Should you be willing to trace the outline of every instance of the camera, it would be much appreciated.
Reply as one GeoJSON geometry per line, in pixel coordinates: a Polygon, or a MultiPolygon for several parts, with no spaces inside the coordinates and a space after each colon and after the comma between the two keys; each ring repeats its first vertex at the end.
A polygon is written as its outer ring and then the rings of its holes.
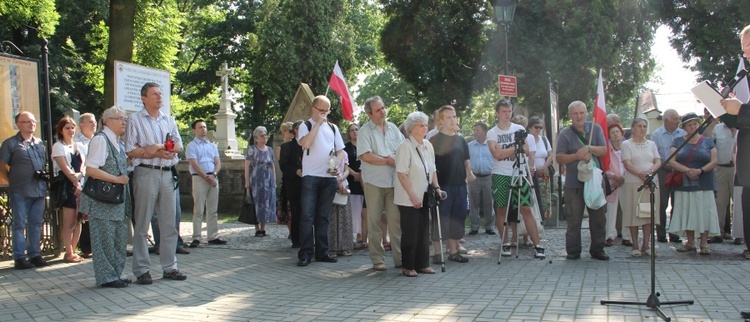
{"type": "Polygon", "coordinates": [[[514,133],[514,144],[518,145],[519,146],[523,146],[528,135],[528,132],[524,130],[519,130],[515,132],[514,133]]]}
{"type": "Polygon", "coordinates": [[[50,174],[43,170],[38,170],[34,172],[33,177],[38,180],[50,181],[50,174]]]}

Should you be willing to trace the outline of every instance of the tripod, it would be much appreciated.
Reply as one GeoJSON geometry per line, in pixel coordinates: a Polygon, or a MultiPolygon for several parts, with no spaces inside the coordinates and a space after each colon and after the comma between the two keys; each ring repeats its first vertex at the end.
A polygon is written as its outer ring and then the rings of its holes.
{"type": "MultiPolygon", "coordinates": [[[[526,160],[526,154],[524,148],[524,144],[522,140],[517,140],[513,143],[515,147],[515,159],[513,167],[506,206],[505,219],[503,224],[503,228],[497,227],[500,231],[500,239],[502,244],[500,253],[497,264],[500,265],[506,247],[504,241],[505,235],[509,222],[509,216],[511,208],[511,201],[515,190],[516,201],[515,199],[517,221],[522,216],[521,211],[521,190],[525,187],[529,188],[530,204],[537,201],[530,197],[534,195],[533,184],[529,177],[530,173],[530,168],[526,160]]],[[[516,258],[518,258],[518,251],[519,247],[518,238],[519,234],[514,231],[516,235],[516,258]]],[[[537,222],[532,213],[532,223],[536,229],[537,222]]],[[[524,221],[528,233],[530,230],[528,223],[525,219],[524,221]]],[[[539,257],[535,254],[535,258],[544,259],[544,257],[539,257]]],[[[538,230],[536,237],[540,239],[538,230]]]]}

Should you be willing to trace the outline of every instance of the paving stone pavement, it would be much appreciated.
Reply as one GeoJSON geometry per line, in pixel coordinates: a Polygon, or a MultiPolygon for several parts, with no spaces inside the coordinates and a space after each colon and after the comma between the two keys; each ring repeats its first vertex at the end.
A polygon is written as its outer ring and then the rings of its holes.
{"type": "MultiPolygon", "coordinates": [[[[564,229],[547,228],[545,234],[548,260],[533,260],[530,247],[521,247],[519,257],[503,258],[501,264],[497,264],[499,237],[481,233],[465,238],[471,262],[464,264],[448,262],[444,274],[436,264],[437,274],[408,278],[401,275],[389,258],[387,272],[372,271],[367,250],[355,251],[352,257],[340,257],[338,263],[313,263],[307,267],[296,267],[296,252],[286,238],[286,226],[268,225],[269,237],[254,237],[254,227],[235,223],[224,223],[220,225],[220,234],[230,242],[226,245],[217,246],[202,244],[188,255],[178,255],[179,268],[189,277],[186,281],[162,281],[157,256],[151,254],[153,285],[143,286],[134,284],[124,289],[105,289],[95,285],[91,259],[79,264],[63,263],[60,257],[50,260],[54,265],[39,269],[15,271],[11,261],[0,262],[0,321],[94,320],[131,321],[442,321],[661,321],[653,311],[643,306],[601,305],[600,300],[646,301],[650,291],[650,270],[648,258],[630,258],[630,247],[616,246],[606,249],[612,260],[605,262],[591,259],[586,250],[589,244],[588,231],[583,232],[584,253],[580,260],[565,260],[564,229]]],[[[712,254],[708,256],[677,253],[673,244],[657,244],[657,291],[662,294],[660,301],[695,300],[695,305],[662,306],[663,310],[676,321],[742,321],[738,311],[750,308],[750,262],[741,257],[744,247],[727,244],[711,244],[712,254]]],[[[181,235],[190,242],[191,224],[183,221],[181,235]]],[[[132,279],[131,258],[127,258],[126,271],[132,279]]]]}

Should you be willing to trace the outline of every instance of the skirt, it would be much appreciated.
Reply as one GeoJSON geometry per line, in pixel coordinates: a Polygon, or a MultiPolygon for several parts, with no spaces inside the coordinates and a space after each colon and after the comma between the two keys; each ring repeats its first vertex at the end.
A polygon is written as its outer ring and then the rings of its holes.
{"type": "Polygon", "coordinates": [[[719,231],[718,218],[713,191],[674,191],[674,205],[670,222],[668,232],[679,235],[684,235],[684,231],[693,231],[697,233],[703,233],[707,232],[711,235],[718,235],[719,231]]]}
{"type": "MultiPolygon", "coordinates": [[[[645,225],[650,224],[650,218],[642,218],[638,217],[638,211],[639,197],[644,199],[639,202],[649,202],[650,198],[648,189],[641,190],[643,193],[641,197],[641,192],[637,191],[637,190],[641,183],[632,183],[626,182],[618,189],[620,192],[619,201],[622,211],[622,227],[639,227],[645,225]]],[[[660,200],[660,194],[657,190],[654,195],[655,199],[654,208],[656,212],[654,217],[656,226],[660,224],[660,220],[658,215],[660,200]]],[[[659,185],[658,181],[655,180],[655,184],[659,185]]]]}

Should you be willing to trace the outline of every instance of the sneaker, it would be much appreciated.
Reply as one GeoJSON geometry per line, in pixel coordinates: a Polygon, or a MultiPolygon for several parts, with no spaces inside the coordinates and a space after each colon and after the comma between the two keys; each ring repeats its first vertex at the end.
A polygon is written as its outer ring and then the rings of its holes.
{"type": "Polygon", "coordinates": [[[186,280],[187,276],[183,274],[182,274],[179,270],[175,269],[167,273],[166,270],[163,274],[163,279],[180,280],[186,280]]]}
{"type": "Polygon", "coordinates": [[[743,243],[743,239],[741,238],[735,238],[734,241],[734,245],[742,245],[743,243]]]}
{"type": "Polygon", "coordinates": [[[441,259],[441,255],[439,254],[432,256],[432,263],[438,265],[444,264],[443,263],[443,261],[441,259]]]}
{"type": "Polygon", "coordinates": [[[199,246],[200,242],[200,240],[196,239],[194,240],[190,243],[188,247],[193,248],[197,248],[199,246]]]}
{"type": "Polygon", "coordinates": [[[510,256],[512,255],[511,250],[511,245],[508,243],[507,243],[502,246],[501,256],[510,256]]]}
{"type": "Polygon", "coordinates": [[[149,285],[153,283],[152,277],[151,276],[149,272],[147,272],[141,275],[142,276],[137,277],[137,283],[143,285],[149,285]]]}
{"type": "Polygon", "coordinates": [[[487,235],[496,235],[496,231],[495,233],[492,229],[487,230],[485,231],[487,235]]]}
{"type": "Polygon", "coordinates": [[[467,234],[470,235],[477,235],[479,233],[478,230],[472,230],[467,234]]]}
{"type": "Polygon", "coordinates": [[[464,257],[459,253],[455,253],[448,256],[448,259],[459,263],[466,263],[470,260],[468,258],[464,257]]]}
{"type": "Polygon", "coordinates": [[[545,249],[544,248],[540,246],[537,246],[533,249],[535,249],[535,252],[534,257],[539,259],[543,259],[545,258],[545,254],[544,253],[545,249]]]}

